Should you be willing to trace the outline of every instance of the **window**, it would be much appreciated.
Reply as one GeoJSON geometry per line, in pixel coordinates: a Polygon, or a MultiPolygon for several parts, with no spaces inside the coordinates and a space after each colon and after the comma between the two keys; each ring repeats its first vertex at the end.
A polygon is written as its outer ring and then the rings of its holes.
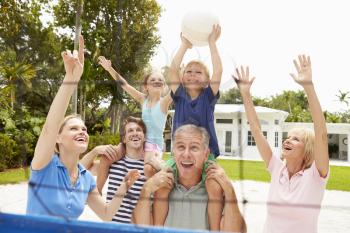
{"type": "Polygon", "coordinates": [[[279,142],[278,144],[279,140],[279,133],[277,132],[275,132],[275,146],[276,148],[279,146],[279,142]]]}
{"type": "Polygon", "coordinates": [[[261,119],[259,121],[261,125],[269,125],[269,122],[265,120],[261,119]]]}
{"type": "Polygon", "coordinates": [[[232,136],[232,132],[230,131],[226,131],[225,136],[225,152],[231,152],[231,148],[232,136]]]}
{"type": "MultiPolygon", "coordinates": [[[[250,146],[256,146],[255,140],[254,139],[251,133],[251,131],[248,131],[248,138],[247,145],[250,146]]],[[[267,131],[263,131],[263,135],[264,135],[266,139],[267,137],[267,131]]]]}
{"type": "Polygon", "coordinates": [[[277,119],[275,119],[274,122],[275,125],[279,125],[279,120],[277,119]]]}
{"type": "Polygon", "coordinates": [[[288,133],[287,132],[283,132],[282,135],[282,141],[285,141],[288,136],[288,133]]]}
{"type": "Polygon", "coordinates": [[[242,119],[240,117],[238,120],[238,124],[241,124],[242,123],[242,119]]]}
{"type": "Polygon", "coordinates": [[[238,130],[238,146],[241,146],[242,136],[241,130],[238,130]]]}
{"type": "Polygon", "coordinates": [[[216,123],[227,124],[232,124],[233,122],[233,120],[231,119],[216,119],[216,123]]]}

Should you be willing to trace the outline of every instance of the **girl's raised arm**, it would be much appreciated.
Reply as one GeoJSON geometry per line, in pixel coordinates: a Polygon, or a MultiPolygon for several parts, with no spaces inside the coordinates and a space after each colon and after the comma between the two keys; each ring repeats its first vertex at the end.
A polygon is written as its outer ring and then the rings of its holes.
{"type": "Polygon", "coordinates": [[[115,71],[111,64],[111,61],[106,59],[104,56],[101,56],[97,59],[99,60],[99,64],[107,71],[108,71],[114,80],[116,80],[127,93],[138,102],[142,104],[144,100],[146,95],[139,91],[128,83],[117,71],[115,71]]]}

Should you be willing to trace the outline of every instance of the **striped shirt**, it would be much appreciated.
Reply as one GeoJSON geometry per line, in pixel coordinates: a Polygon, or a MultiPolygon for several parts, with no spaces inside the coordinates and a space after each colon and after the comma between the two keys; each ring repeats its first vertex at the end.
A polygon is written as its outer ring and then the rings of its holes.
{"type": "Polygon", "coordinates": [[[144,170],[143,171],[144,165],[144,160],[142,159],[140,160],[132,159],[124,155],[124,157],[118,161],[113,163],[110,167],[109,172],[109,179],[107,195],[107,202],[111,201],[124,178],[129,170],[136,169],[138,170],[141,176],[129,189],[125,195],[123,199],[120,207],[117,212],[114,216],[112,220],[113,221],[121,223],[131,223],[132,215],[134,209],[136,205],[140,195],[142,187],[145,181],[144,170]]]}

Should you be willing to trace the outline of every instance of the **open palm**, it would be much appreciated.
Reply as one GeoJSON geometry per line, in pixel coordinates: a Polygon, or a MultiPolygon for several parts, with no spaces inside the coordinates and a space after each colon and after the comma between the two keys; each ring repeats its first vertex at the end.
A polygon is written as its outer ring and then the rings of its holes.
{"type": "Polygon", "coordinates": [[[69,51],[62,52],[62,56],[64,63],[65,70],[67,75],[75,79],[79,79],[81,76],[83,72],[84,62],[84,40],[82,36],[80,36],[79,39],[79,52],[75,51],[74,49],[73,54],[69,51]]]}
{"type": "Polygon", "coordinates": [[[106,59],[104,56],[99,56],[98,59],[99,63],[104,69],[108,71],[111,67],[112,66],[111,64],[111,60],[106,59]]]}
{"type": "Polygon", "coordinates": [[[255,78],[256,77],[249,77],[249,67],[243,68],[245,67],[241,66],[240,69],[236,68],[236,75],[232,75],[232,76],[238,87],[241,92],[249,92],[250,90],[250,88],[255,78]]]}
{"type": "Polygon", "coordinates": [[[309,56],[303,55],[299,55],[298,58],[298,62],[297,60],[293,60],[295,68],[296,68],[298,74],[290,73],[290,74],[297,83],[303,86],[304,85],[312,83],[312,77],[311,60],[309,56]]]}

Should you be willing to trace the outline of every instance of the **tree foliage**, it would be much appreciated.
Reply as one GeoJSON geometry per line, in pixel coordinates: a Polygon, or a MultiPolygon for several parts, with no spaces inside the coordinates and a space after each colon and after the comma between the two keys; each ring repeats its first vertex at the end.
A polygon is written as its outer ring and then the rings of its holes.
{"type": "MultiPolygon", "coordinates": [[[[64,73],[60,52],[65,49],[73,49],[72,35],[74,31],[75,5],[76,1],[58,1],[58,5],[54,6],[51,0],[9,0],[0,2],[0,132],[7,136],[17,144],[14,153],[9,153],[13,159],[4,159],[8,166],[17,166],[31,158],[36,140],[53,98],[62,82],[64,73]],[[44,14],[53,18],[53,22],[44,20],[44,14]]],[[[108,127],[118,120],[123,113],[139,112],[139,106],[128,97],[97,64],[96,59],[98,55],[104,55],[112,60],[114,68],[119,72],[133,85],[137,85],[142,75],[143,69],[147,67],[156,47],[159,43],[156,26],[160,15],[160,8],[155,0],[128,1],[124,0],[116,1],[112,0],[102,1],[85,1],[84,10],[82,16],[83,32],[86,42],[86,59],[84,75],[79,85],[80,114],[86,115],[86,120],[91,133],[99,132],[108,133],[108,127]],[[112,120],[108,116],[115,116],[112,120]]]]}
{"type": "MultiPolygon", "coordinates": [[[[116,1],[108,0],[104,1],[96,0],[84,1],[84,9],[82,15],[82,32],[85,37],[86,47],[88,51],[87,64],[82,79],[85,83],[81,89],[84,94],[79,96],[82,103],[82,99],[96,108],[104,101],[109,100],[108,113],[111,117],[111,124],[114,124],[116,120],[120,120],[120,116],[122,112],[129,113],[135,109],[125,105],[125,101],[132,102],[126,94],[116,84],[109,76],[109,74],[99,67],[97,63],[97,56],[102,55],[111,59],[114,68],[132,85],[138,85],[142,76],[144,70],[148,65],[150,59],[153,55],[156,47],[160,42],[157,32],[157,24],[161,12],[160,7],[155,0],[122,0],[116,1]]],[[[55,20],[55,27],[70,28],[74,30],[75,14],[77,1],[73,0],[65,1],[61,0],[54,8],[55,20]]],[[[96,115],[85,116],[94,120],[98,120],[96,115]]],[[[67,37],[65,45],[68,46],[71,42],[67,37]]],[[[106,119],[99,119],[103,121],[106,119]]]]}
{"type": "Polygon", "coordinates": [[[238,88],[232,88],[225,92],[221,93],[221,95],[218,101],[219,104],[241,104],[243,103],[242,98],[240,94],[240,92],[238,88]]]}

